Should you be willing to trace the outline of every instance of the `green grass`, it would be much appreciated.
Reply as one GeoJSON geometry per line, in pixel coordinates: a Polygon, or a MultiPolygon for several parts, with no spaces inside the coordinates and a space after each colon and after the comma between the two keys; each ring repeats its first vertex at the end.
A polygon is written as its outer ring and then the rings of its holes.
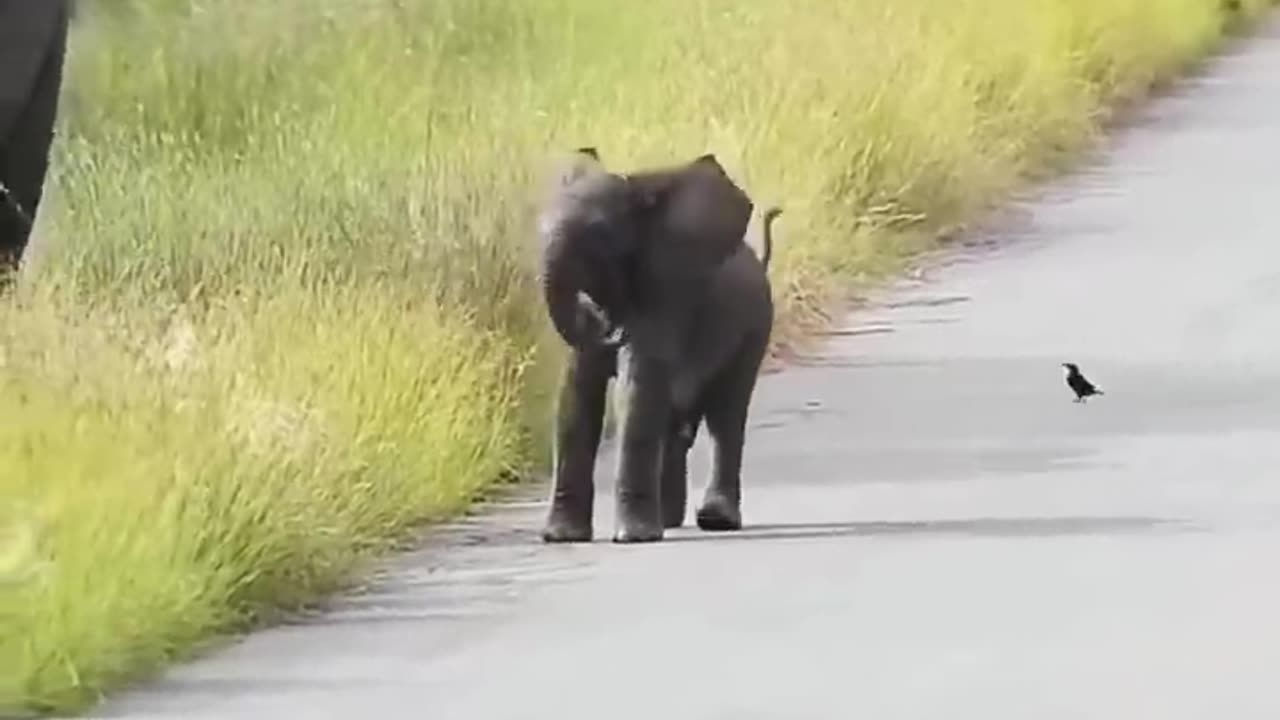
{"type": "Polygon", "coordinates": [[[626,5],[598,0],[103,0],[87,4],[72,40],[68,93],[36,262],[19,298],[0,303],[0,668],[0,709],[77,709],[215,638],[335,589],[418,524],[457,512],[500,477],[543,467],[558,347],[549,334],[532,280],[531,213],[561,151],[594,143],[613,166],[636,166],[714,151],[760,201],[785,204],[774,273],[784,339],[794,339],[851,283],[883,276],[949,226],[962,222],[1034,174],[1059,167],[1092,141],[1111,107],[1201,57],[1222,36],[1226,18],[1217,0],[656,0],[626,5]]]}

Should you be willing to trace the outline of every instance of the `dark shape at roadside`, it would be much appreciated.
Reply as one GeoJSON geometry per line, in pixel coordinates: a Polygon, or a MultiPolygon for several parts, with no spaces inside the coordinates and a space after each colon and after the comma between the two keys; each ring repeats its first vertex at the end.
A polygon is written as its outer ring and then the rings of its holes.
{"type": "Polygon", "coordinates": [[[1076,364],[1072,363],[1063,363],[1063,366],[1066,370],[1066,382],[1068,386],[1075,394],[1076,398],[1073,402],[1081,403],[1085,402],[1088,397],[1095,395],[1104,395],[1104,393],[1083,376],[1076,364]]]}
{"type": "Polygon", "coordinates": [[[0,292],[20,265],[40,206],[58,106],[69,15],[68,0],[0,0],[0,292]]]}

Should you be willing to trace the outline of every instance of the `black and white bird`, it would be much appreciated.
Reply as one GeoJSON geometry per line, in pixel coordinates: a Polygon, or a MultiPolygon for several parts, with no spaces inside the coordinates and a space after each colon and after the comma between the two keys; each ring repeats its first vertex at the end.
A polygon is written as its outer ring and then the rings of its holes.
{"type": "Polygon", "coordinates": [[[1087,397],[1095,395],[1104,395],[1104,393],[1083,376],[1076,364],[1072,363],[1062,363],[1063,366],[1066,370],[1066,382],[1068,386],[1075,394],[1076,398],[1073,402],[1081,403],[1086,401],[1087,397]]]}

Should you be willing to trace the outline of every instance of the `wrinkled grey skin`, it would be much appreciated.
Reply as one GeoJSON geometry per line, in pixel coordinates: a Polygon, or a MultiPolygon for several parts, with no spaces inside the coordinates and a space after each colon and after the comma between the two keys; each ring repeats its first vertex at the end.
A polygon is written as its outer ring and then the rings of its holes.
{"type": "Polygon", "coordinates": [[[713,474],[696,516],[703,530],[740,530],[740,471],[747,411],[772,328],[774,310],[765,265],[743,240],[753,208],[751,200],[727,175],[714,156],[706,155],[680,166],[630,174],[608,173],[590,148],[578,151],[590,160],[561,189],[541,218],[543,296],[556,331],[571,349],[558,398],[552,505],[543,535],[546,542],[586,542],[593,538],[594,467],[603,425],[607,385],[619,368],[619,344],[624,345],[627,358],[619,387],[626,394],[620,437],[615,543],[661,541],[665,529],[682,525],[686,509],[686,455],[703,420],[716,444],[713,474]]]}
{"type": "Polygon", "coordinates": [[[0,287],[17,267],[25,250],[42,196],[61,84],[67,31],[71,7],[66,0],[0,0],[0,287]]]}

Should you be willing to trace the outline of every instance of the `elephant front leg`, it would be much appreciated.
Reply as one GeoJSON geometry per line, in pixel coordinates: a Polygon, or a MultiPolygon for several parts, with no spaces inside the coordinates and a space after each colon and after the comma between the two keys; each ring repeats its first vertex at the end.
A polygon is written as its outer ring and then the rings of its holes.
{"type": "Polygon", "coordinates": [[[664,366],[652,360],[633,358],[628,369],[630,376],[627,410],[622,427],[616,502],[617,524],[613,541],[622,543],[659,541],[663,536],[663,518],[660,487],[660,474],[671,409],[669,376],[664,366]]]}
{"type": "Polygon", "coordinates": [[[553,466],[553,491],[549,516],[542,535],[545,542],[590,542],[593,536],[592,523],[594,497],[594,469],[603,426],[606,391],[616,363],[616,351],[598,348],[572,352],[564,373],[557,402],[556,430],[553,466]]]}

